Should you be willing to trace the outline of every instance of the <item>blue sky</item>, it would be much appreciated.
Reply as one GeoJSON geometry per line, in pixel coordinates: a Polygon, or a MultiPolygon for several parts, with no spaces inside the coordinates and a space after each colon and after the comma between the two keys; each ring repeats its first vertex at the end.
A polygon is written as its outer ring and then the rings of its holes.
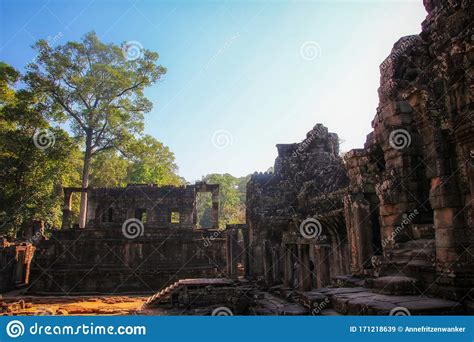
{"type": "Polygon", "coordinates": [[[169,146],[175,154],[181,175],[191,182],[208,173],[230,173],[236,176],[267,170],[273,164],[276,153],[275,144],[299,142],[316,123],[321,122],[342,138],[341,151],[361,147],[370,131],[378,100],[379,66],[389,53],[394,42],[402,36],[419,33],[421,23],[426,15],[421,0],[409,1],[162,1],[77,0],[49,1],[0,0],[0,59],[21,70],[35,56],[31,46],[38,38],[50,39],[55,45],[78,39],[92,29],[106,42],[138,41],[142,46],[160,54],[160,63],[168,69],[166,77],[145,92],[154,104],[154,110],[146,115],[145,131],[169,146]]]}

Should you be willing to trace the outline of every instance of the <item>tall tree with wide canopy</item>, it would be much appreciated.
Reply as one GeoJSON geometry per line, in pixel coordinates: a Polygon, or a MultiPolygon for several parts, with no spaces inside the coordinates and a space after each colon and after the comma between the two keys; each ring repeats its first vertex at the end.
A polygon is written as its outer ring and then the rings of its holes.
{"type": "Polygon", "coordinates": [[[23,89],[17,89],[16,85],[20,80],[21,76],[17,71],[7,64],[0,62],[0,235],[5,235],[10,238],[20,238],[24,232],[30,228],[34,220],[43,220],[51,227],[58,227],[60,223],[63,203],[61,198],[62,186],[75,186],[79,183],[81,163],[81,151],[77,145],[64,130],[50,126],[43,116],[42,109],[42,100],[34,94],[23,89]],[[46,145],[35,145],[35,134],[41,130],[46,130],[55,136],[54,142],[44,141],[46,145]]]}
{"type": "Polygon", "coordinates": [[[92,32],[85,35],[80,42],[70,42],[53,48],[44,40],[39,40],[34,46],[38,53],[36,60],[28,66],[28,71],[25,79],[30,88],[35,92],[45,95],[45,104],[54,118],[58,120],[68,121],[73,133],[83,144],[84,152],[84,159],[82,175],[82,187],[79,220],[79,227],[84,228],[86,220],[87,196],[86,190],[89,184],[90,167],[92,158],[103,151],[122,148],[130,138],[143,130],[143,114],[151,110],[152,104],[144,95],[144,89],[159,80],[166,72],[165,68],[157,64],[158,54],[126,42],[120,47],[114,44],[106,44],[100,41],[96,33],[92,32]],[[130,53],[132,48],[136,54],[130,53]]]}

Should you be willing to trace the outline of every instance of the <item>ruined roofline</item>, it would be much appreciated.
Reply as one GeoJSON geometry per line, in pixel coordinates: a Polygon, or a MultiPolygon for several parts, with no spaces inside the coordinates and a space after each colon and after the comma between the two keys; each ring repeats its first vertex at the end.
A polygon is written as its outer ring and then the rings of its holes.
{"type": "Polygon", "coordinates": [[[274,176],[275,178],[275,174],[271,172],[257,172],[257,171],[253,173],[250,178],[250,181],[259,183],[262,182],[266,182],[270,181],[274,176]]]}
{"type": "Polygon", "coordinates": [[[338,137],[337,133],[330,132],[328,128],[321,123],[316,123],[312,129],[306,133],[306,137],[302,141],[293,143],[283,143],[275,145],[280,152],[280,149],[284,150],[293,151],[293,149],[297,149],[299,147],[303,144],[310,144],[313,139],[329,137],[333,136],[338,137]]]}

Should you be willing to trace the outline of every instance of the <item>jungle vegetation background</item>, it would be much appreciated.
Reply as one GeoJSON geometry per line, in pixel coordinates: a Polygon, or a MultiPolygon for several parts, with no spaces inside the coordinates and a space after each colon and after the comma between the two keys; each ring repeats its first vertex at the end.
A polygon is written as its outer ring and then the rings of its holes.
{"type": "MultiPolygon", "coordinates": [[[[50,231],[61,226],[63,196],[62,187],[80,187],[85,184],[94,187],[122,187],[130,183],[139,183],[163,185],[186,185],[186,180],[179,176],[174,154],[168,147],[150,135],[143,134],[143,114],[151,111],[151,103],[143,94],[143,89],[153,84],[166,72],[165,68],[157,64],[158,54],[144,50],[142,59],[129,61],[122,53],[123,49],[118,45],[102,43],[94,32],[90,32],[79,42],[69,42],[53,48],[42,39],[35,45],[38,55],[35,61],[27,65],[23,74],[9,65],[0,61],[0,234],[12,239],[21,237],[35,220],[43,220],[50,231]],[[35,133],[48,130],[54,137],[54,142],[46,149],[37,148],[34,142],[35,133]]],[[[245,189],[249,176],[237,178],[229,174],[210,174],[202,177],[204,181],[220,185],[219,227],[223,228],[228,223],[245,223],[245,189]]],[[[205,228],[210,224],[210,197],[199,197],[197,204],[199,226],[205,228]]],[[[79,222],[80,198],[73,198],[73,207],[75,222],[79,222]]]]}

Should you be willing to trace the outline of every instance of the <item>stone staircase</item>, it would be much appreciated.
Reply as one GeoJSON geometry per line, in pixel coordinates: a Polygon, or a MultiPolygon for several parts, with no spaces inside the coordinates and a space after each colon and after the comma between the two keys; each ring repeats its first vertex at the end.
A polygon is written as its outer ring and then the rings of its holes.
{"type": "Polygon", "coordinates": [[[408,241],[395,244],[393,249],[386,251],[383,256],[374,256],[372,262],[374,269],[373,275],[376,279],[366,279],[364,286],[370,288],[375,292],[391,295],[418,295],[423,294],[428,287],[435,281],[435,268],[436,254],[434,232],[432,225],[418,225],[412,228],[413,239],[408,241]]]}
{"type": "Polygon", "coordinates": [[[176,290],[180,289],[182,285],[181,286],[180,281],[178,281],[149,297],[146,301],[142,306],[141,309],[147,309],[155,306],[161,303],[167,302],[166,303],[170,302],[171,294],[176,290]]]}
{"type": "Polygon", "coordinates": [[[416,315],[456,315],[468,313],[472,314],[474,306],[445,299],[432,297],[429,290],[431,285],[436,279],[436,255],[433,225],[418,225],[413,228],[411,240],[395,244],[393,249],[386,251],[383,256],[374,256],[372,263],[374,267],[371,277],[362,277],[351,275],[345,275],[334,277],[334,282],[332,287],[317,289],[310,291],[296,293],[292,298],[306,308],[311,309],[313,314],[324,315],[390,315],[394,310],[402,308],[409,314],[416,315]]]}
{"type": "Polygon", "coordinates": [[[310,291],[297,293],[295,297],[295,302],[300,304],[306,308],[311,309],[311,314],[316,315],[392,315],[394,311],[402,309],[402,315],[459,315],[472,314],[474,310],[461,303],[455,301],[421,295],[390,295],[378,293],[370,289],[362,287],[332,287],[330,288],[321,288],[310,291]]]}
{"type": "Polygon", "coordinates": [[[209,287],[223,287],[230,286],[234,283],[231,279],[217,278],[198,278],[194,279],[181,279],[170,285],[148,298],[142,306],[140,310],[144,310],[152,308],[162,304],[173,304],[172,301],[174,295],[179,296],[181,292],[186,291],[186,292],[190,289],[204,288],[209,287]]]}

